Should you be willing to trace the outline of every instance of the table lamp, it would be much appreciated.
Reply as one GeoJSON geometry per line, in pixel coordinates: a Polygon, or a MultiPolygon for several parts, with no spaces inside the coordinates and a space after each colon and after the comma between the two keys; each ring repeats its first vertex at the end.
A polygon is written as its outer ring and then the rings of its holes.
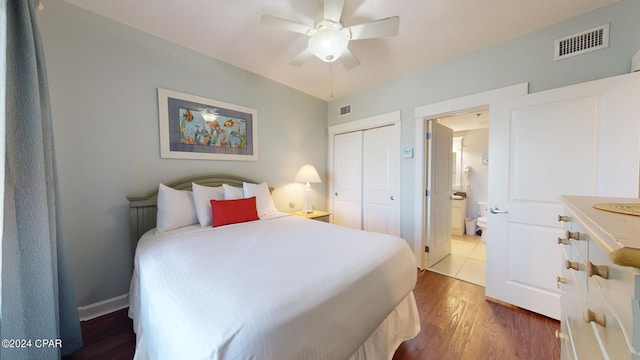
{"type": "Polygon", "coordinates": [[[321,179],[317,171],[314,166],[307,164],[302,166],[296,175],[294,181],[299,182],[306,183],[305,187],[304,198],[304,204],[302,212],[309,214],[313,212],[313,210],[310,197],[311,189],[310,183],[321,183],[321,179]]]}

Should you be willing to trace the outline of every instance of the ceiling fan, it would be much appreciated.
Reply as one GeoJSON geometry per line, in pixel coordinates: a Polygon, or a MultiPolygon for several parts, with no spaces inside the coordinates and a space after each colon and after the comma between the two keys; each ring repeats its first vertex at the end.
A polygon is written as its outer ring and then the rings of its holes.
{"type": "Polygon", "coordinates": [[[315,23],[313,28],[303,24],[270,15],[262,15],[261,20],[262,25],[307,35],[309,39],[307,48],[301,52],[291,61],[289,65],[300,66],[314,56],[325,62],[333,62],[339,59],[346,69],[350,70],[361,63],[348,48],[349,40],[369,39],[390,36],[394,36],[398,33],[399,17],[395,16],[357,25],[346,27],[340,22],[345,0],[324,0],[324,11],[323,18],[315,23]]]}

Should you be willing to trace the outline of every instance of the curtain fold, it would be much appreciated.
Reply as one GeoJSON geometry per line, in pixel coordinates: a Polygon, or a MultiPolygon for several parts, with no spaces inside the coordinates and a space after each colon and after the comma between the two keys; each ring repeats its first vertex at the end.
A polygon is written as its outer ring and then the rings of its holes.
{"type": "Polygon", "coordinates": [[[2,273],[0,338],[32,340],[32,346],[22,348],[0,347],[1,359],[53,359],[70,353],[83,345],[72,278],[66,252],[54,151],[52,123],[43,50],[36,19],[36,8],[39,4],[39,0],[8,0],[6,4],[6,116],[4,204],[2,248],[2,273]],[[53,340],[60,339],[63,346],[43,347],[41,339],[53,340]]]}

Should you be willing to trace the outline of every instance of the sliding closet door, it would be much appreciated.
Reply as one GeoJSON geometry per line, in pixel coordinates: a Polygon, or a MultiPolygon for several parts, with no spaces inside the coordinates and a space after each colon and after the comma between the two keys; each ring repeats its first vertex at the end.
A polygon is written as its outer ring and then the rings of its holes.
{"type": "Polygon", "coordinates": [[[400,236],[400,123],[396,123],[389,125],[365,130],[361,130],[335,135],[334,140],[334,175],[333,224],[371,231],[384,233],[400,236]]]}
{"type": "Polygon", "coordinates": [[[362,180],[363,192],[363,230],[390,234],[400,236],[400,212],[399,189],[400,155],[400,125],[395,124],[363,131],[363,176],[362,180]]]}
{"type": "Polygon", "coordinates": [[[362,229],[362,131],[347,133],[334,136],[334,184],[333,223],[339,225],[358,229],[362,229]]]}

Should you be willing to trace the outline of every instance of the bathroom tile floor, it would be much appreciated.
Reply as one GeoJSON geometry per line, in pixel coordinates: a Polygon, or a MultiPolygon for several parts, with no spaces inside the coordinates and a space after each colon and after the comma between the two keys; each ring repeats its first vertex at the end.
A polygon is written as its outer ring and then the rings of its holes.
{"type": "Polygon", "coordinates": [[[486,244],[482,242],[480,236],[462,235],[464,236],[452,236],[452,250],[451,254],[444,258],[428,270],[482,286],[485,286],[486,248],[486,244]]]}

